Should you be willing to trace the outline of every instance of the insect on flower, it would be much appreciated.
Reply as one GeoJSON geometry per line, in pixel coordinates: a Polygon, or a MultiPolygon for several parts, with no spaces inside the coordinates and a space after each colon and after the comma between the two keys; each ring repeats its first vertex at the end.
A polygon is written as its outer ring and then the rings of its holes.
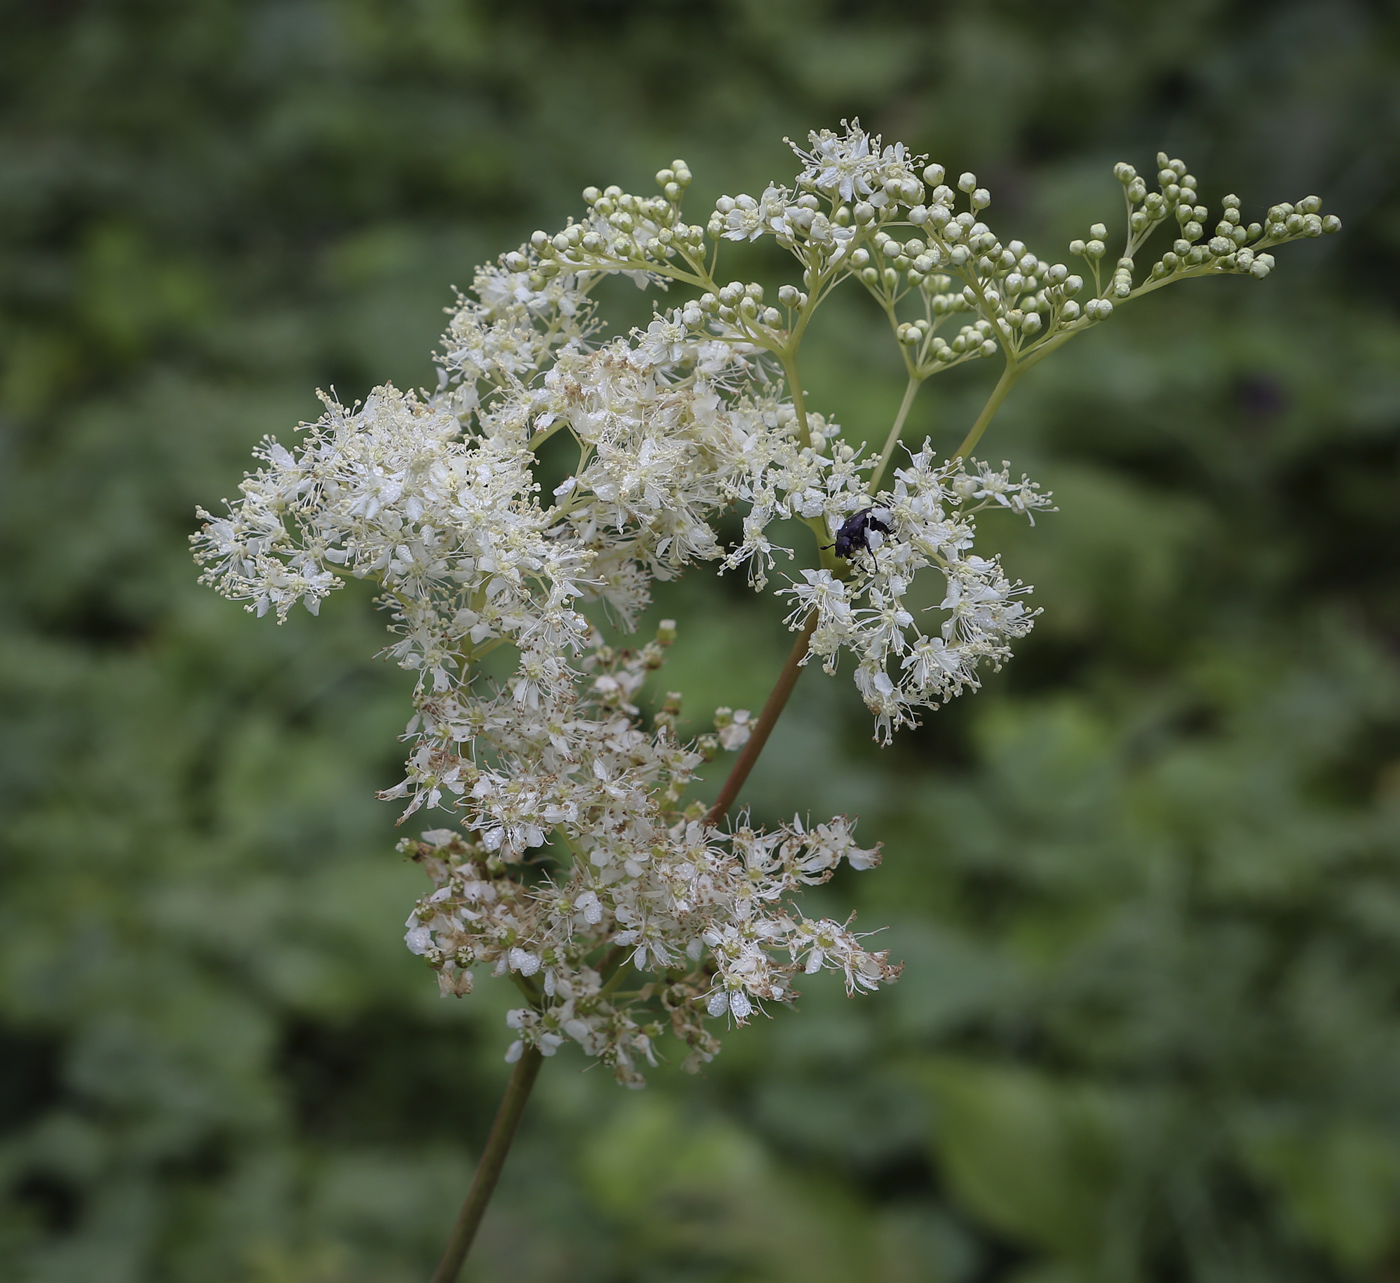
{"type": "Polygon", "coordinates": [[[846,519],[836,533],[834,543],[827,546],[834,549],[837,556],[849,560],[856,550],[864,550],[873,554],[882,544],[885,536],[891,533],[893,516],[889,509],[868,507],[856,512],[846,519]]]}

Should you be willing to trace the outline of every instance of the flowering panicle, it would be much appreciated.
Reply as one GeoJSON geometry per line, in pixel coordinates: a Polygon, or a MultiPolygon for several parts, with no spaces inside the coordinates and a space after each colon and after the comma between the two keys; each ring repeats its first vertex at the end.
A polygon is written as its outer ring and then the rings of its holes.
{"type": "Polygon", "coordinates": [[[1034,622],[1024,587],[975,550],[975,516],[995,507],[1030,516],[1049,502],[1029,480],[970,459],[970,450],[1012,382],[1047,354],[1130,299],[1182,278],[1223,273],[1267,276],[1275,245],[1337,229],[1316,198],[1272,207],[1263,222],[1244,223],[1238,199],[1226,196],[1214,236],[1184,163],[1159,155],[1156,187],[1120,164],[1128,223],[1122,254],[1109,259],[1102,223],[1070,247],[1087,277],[999,237],[983,218],[991,197],[970,172],[949,187],[942,167],[844,121],[842,131],[812,132],[792,182],[718,200],[703,222],[687,222],[682,205],[692,174],[680,159],[657,173],[657,195],[587,188],[583,216],[482,268],[450,313],[432,392],[380,387],[351,407],[323,394],[325,412],[294,449],[267,439],[238,499],[193,538],[206,583],[281,621],[298,601],[312,610],[351,577],[375,582],[393,634],[387,653],[417,676],[405,778],[383,796],[451,812],[460,824],[403,844],[436,885],[409,918],[408,945],[433,965],[445,992],[468,993],[474,968],[514,978],[527,1002],[510,1016],[518,1051],[575,1042],[634,1084],[668,1024],[698,1067],[718,1049],[705,1019],[737,1020],[794,995],[795,976],[834,968],[852,993],[893,979],[898,969],[841,922],[804,917],[795,897],[845,864],[868,869],[876,852],[855,847],[848,821],[720,830],[687,794],[703,759],[742,747],[755,726],[746,710],[719,709],[714,732],[688,744],[677,737],[678,695],[645,723],[637,692],[675,636],[669,622],[647,646],[618,650],[598,630],[634,631],[653,584],[707,560],[765,590],[781,558],[790,628],[810,630],[806,653],[834,673],[844,649],[880,740],[978,682],[982,663],[998,667],[1034,622]],[[886,314],[910,379],[902,410],[878,452],[805,403],[796,370],[798,348],[813,311],[847,279],[864,286],[886,314]],[[944,461],[928,439],[901,464],[899,438],[917,386],[944,368],[1001,354],[1006,372],[966,442],[944,461]],[[643,330],[608,336],[591,295],[613,273],[677,295],[643,330]],[[776,290],[714,274],[721,246],[769,237],[797,260],[801,279],[776,290]],[[543,492],[537,452],[556,436],[577,452],[562,483],[543,492]],[[1144,273],[1137,266],[1152,233],[1174,222],[1175,239],[1144,273]],[[728,513],[742,518],[742,536],[726,543],[728,513]]]}
{"type": "MultiPolygon", "coordinates": [[[[730,833],[705,825],[697,808],[680,806],[685,787],[714,742],[683,746],[674,737],[675,700],[651,732],[642,731],[629,698],[660,659],[664,638],[633,654],[618,654],[599,640],[580,663],[588,678],[570,702],[523,715],[507,690],[477,702],[475,746],[478,759],[461,776],[469,839],[450,830],[435,830],[401,847],[424,864],[437,889],[421,901],[408,922],[408,946],[431,961],[445,993],[470,993],[473,966],[514,977],[530,1003],[511,1017],[520,1042],[550,1054],[569,1038],[611,1066],[621,1082],[639,1086],[638,1062],[656,1063],[652,1044],[667,1023],[688,1048],[686,1067],[696,1069],[719,1049],[703,1018],[726,1014],[741,1022],[765,1000],[782,1001],[794,996],[793,975],[831,967],[843,975],[849,992],[871,987],[898,974],[885,952],[868,950],[846,924],[806,918],[791,901],[795,891],[828,880],[842,860],[860,870],[877,863],[878,851],[857,848],[845,819],[809,827],[800,819],[767,833],[742,824],[730,833]],[[605,982],[608,969],[618,978],[631,969],[631,988],[605,982]]],[[[719,737],[742,743],[747,714],[725,710],[719,737]]]]}

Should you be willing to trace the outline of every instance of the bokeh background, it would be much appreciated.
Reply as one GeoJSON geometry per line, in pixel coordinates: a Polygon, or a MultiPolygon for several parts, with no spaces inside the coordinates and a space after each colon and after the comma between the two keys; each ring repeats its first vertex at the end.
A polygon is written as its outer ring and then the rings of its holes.
{"type": "MultiPolygon", "coordinates": [[[[1343,236],[1286,248],[1269,281],[1199,281],[1153,296],[1064,350],[1019,388],[984,446],[1053,487],[1061,510],[1031,530],[989,521],[1013,574],[1035,583],[1044,618],[1005,672],[881,752],[848,681],[808,674],[746,796],[760,817],[850,810],[886,863],[828,888],[831,913],[854,906],[908,965],[897,987],[857,1001],[815,982],[794,1010],[735,1033],[703,1079],[663,1068],[636,1094],[566,1052],[547,1066],[468,1277],[517,1283],[1136,1283],[1400,1280],[1400,319],[1400,13],[1356,0],[910,3],[906,0],[574,0],[13,0],[0,6],[0,1034],[0,1276],[18,1283],[394,1283],[427,1277],[504,1084],[504,991],[446,1003],[400,936],[421,877],[394,854],[396,810],[373,793],[398,779],[406,678],[374,657],[384,634],[365,592],[275,628],[198,587],[186,546],[195,508],[233,492],[255,440],[318,414],[313,389],[426,384],[442,310],[478,263],[573,213],[588,182],[649,190],[653,170],[682,155],[695,171],[694,206],[795,172],[781,139],[852,116],[989,185],[995,226],[1054,256],[1094,219],[1122,217],[1113,161],[1184,155],[1211,204],[1237,190],[1248,213],[1316,191],[1347,223],[1343,236]]],[[[775,610],[700,569],[659,602],[682,626],[662,685],[683,690],[696,728],[715,704],[758,706],[787,646],[775,610]]],[[[884,431],[902,384],[873,313],[853,297],[817,326],[807,364],[814,402],[859,434],[884,431]]],[[[926,389],[912,427],[952,449],[995,371],[972,367],[926,389]]]]}

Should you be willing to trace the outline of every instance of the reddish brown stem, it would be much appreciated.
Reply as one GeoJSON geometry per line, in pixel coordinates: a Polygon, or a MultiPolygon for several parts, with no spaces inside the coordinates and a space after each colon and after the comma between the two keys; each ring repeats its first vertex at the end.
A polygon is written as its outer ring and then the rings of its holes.
{"type": "Polygon", "coordinates": [[[431,1283],[456,1283],[461,1267],[470,1248],[497,1182],[543,1058],[536,1048],[526,1047],[517,1061],[503,1097],[464,1204],[459,1214],[443,1257],[432,1277],[431,1283]]]}
{"type": "Polygon", "coordinates": [[[747,742],[704,821],[707,825],[715,826],[723,819],[734,802],[763,750],[775,724],[783,711],[803,669],[802,660],[806,657],[811,637],[816,627],[817,613],[813,611],[794,643],[792,648],[747,742]]]}

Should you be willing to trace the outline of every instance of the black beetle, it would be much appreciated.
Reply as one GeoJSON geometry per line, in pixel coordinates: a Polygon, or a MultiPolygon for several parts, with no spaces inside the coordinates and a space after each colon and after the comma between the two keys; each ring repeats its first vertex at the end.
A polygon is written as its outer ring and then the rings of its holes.
{"type": "Polygon", "coordinates": [[[883,541],[883,537],[891,533],[893,515],[888,509],[868,507],[856,512],[846,519],[836,532],[833,545],[827,545],[835,550],[837,556],[849,560],[857,549],[873,553],[883,541]]]}

